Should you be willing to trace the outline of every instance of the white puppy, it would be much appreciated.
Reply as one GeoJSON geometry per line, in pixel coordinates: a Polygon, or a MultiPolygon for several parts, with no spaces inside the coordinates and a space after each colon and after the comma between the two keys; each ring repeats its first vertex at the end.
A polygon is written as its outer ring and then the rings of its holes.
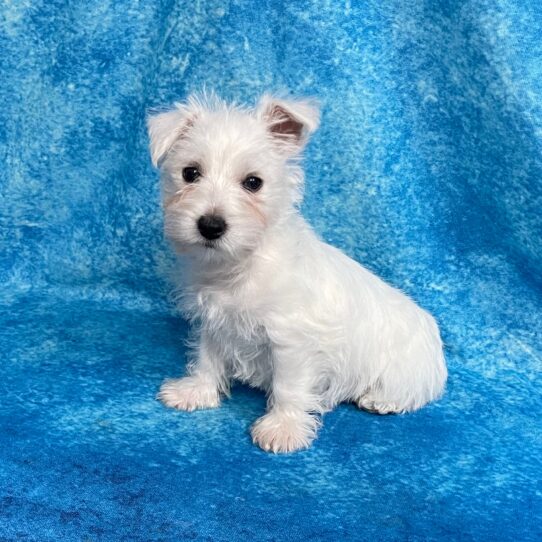
{"type": "Polygon", "coordinates": [[[320,122],[318,108],[310,101],[287,101],[265,96],[254,109],[228,105],[215,97],[193,97],[169,111],[153,115],[148,120],[152,162],[161,169],[166,234],[179,254],[185,256],[184,288],[179,298],[186,315],[199,326],[199,347],[185,377],[164,382],[158,395],[165,405],[188,411],[219,406],[221,396],[228,394],[231,380],[239,380],[268,393],[268,412],[251,427],[253,441],[266,451],[285,452],[308,447],[316,434],[320,414],[347,400],[364,409],[382,414],[414,411],[442,394],[447,375],[439,331],[433,318],[398,290],[393,288],[338,250],[320,240],[296,210],[302,194],[303,174],[299,161],[303,147],[320,122]]]}

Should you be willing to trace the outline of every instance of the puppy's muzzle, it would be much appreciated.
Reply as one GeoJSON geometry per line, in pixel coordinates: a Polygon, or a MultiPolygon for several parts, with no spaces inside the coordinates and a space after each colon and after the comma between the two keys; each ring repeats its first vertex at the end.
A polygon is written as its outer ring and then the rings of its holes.
{"type": "Polygon", "coordinates": [[[214,240],[220,238],[225,232],[227,228],[226,222],[221,216],[217,215],[203,215],[198,219],[197,224],[198,229],[200,233],[205,239],[210,240],[214,240]]]}

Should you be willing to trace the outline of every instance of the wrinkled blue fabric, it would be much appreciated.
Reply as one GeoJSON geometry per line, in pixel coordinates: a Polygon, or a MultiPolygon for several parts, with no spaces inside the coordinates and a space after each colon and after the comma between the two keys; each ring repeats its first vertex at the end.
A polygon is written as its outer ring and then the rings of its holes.
{"type": "Polygon", "coordinates": [[[541,347],[542,179],[542,8],[537,0],[477,0],[428,2],[417,0],[318,2],[259,1],[20,0],[0,6],[0,359],[0,539],[41,541],[178,540],[214,541],[495,540],[533,541],[542,539],[541,347]],[[189,414],[166,409],[154,398],[162,378],[182,375],[188,328],[167,298],[172,255],[163,239],[157,175],[149,161],[144,117],[149,108],[174,102],[205,86],[230,99],[251,103],[268,90],[319,98],[323,109],[322,125],[307,149],[305,215],[320,235],[416,299],[436,316],[441,327],[451,374],[445,398],[411,415],[378,417],[345,404],[328,415],[312,449],[283,457],[266,454],[251,444],[248,428],[265,409],[265,396],[240,386],[220,409],[189,414]]]}

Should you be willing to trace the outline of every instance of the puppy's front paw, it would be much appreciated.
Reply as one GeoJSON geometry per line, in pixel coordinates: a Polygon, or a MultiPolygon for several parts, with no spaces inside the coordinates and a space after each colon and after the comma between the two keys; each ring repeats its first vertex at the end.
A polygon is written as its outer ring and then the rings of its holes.
{"type": "Polygon", "coordinates": [[[271,411],[257,420],[251,429],[252,441],[265,451],[276,453],[286,453],[302,449],[308,448],[315,437],[318,423],[315,417],[303,412],[285,412],[277,409],[271,411]]]}
{"type": "Polygon", "coordinates": [[[157,397],[166,406],[186,411],[192,411],[198,409],[205,409],[218,407],[220,402],[220,397],[216,386],[209,382],[197,376],[183,377],[185,378],[166,380],[162,385],[157,397]]]}

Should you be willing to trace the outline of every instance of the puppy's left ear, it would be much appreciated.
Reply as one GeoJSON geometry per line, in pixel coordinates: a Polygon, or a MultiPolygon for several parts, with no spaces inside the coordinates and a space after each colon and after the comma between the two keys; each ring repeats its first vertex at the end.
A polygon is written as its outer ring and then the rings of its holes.
{"type": "Polygon", "coordinates": [[[179,103],[175,103],[175,108],[169,111],[152,114],[147,117],[147,126],[150,143],[150,149],[151,159],[154,166],[158,167],[175,141],[187,130],[191,124],[191,117],[186,107],[179,103]]]}
{"type": "Polygon", "coordinates": [[[258,117],[267,123],[269,131],[273,138],[286,149],[295,153],[300,151],[306,144],[310,136],[319,126],[320,115],[318,103],[314,100],[283,100],[265,94],[260,101],[256,110],[258,117]]]}

